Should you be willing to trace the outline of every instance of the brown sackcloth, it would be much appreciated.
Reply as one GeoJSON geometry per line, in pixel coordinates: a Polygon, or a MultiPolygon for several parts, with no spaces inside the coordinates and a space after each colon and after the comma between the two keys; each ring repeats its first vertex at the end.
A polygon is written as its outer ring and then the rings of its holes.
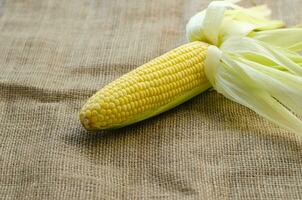
{"type": "MultiPolygon", "coordinates": [[[[50,0],[0,0],[0,177],[0,198],[7,199],[212,199],[302,199],[302,140],[293,134],[273,125],[246,108],[230,101],[215,92],[206,92],[178,107],[161,115],[129,127],[110,132],[102,132],[94,136],[89,136],[79,123],[78,112],[88,97],[104,85],[153,58],[186,42],[185,33],[185,24],[192,15],[206,6],[210,2],[202,0],[50,0]]],[[[301,8],[302,4],[301,0],[284,0],[250,1],[246,0],[242,4],[249,5],[268,3],[273,9],[274,17],[283,19],[290,24],[302,22],[301,8]]]]}

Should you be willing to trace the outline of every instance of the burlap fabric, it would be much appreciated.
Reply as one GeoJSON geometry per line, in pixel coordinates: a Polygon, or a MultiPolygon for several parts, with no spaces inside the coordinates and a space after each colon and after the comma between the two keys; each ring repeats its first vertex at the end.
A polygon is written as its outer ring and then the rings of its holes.
{"type": "MultiPolygon", "coordinates": [[[[280,129],[247,109],[228,100],[214,92],[207,92],[176,108],[159,116],[126,128],[110,132],[102,132],[93,136],[87,135],[78,120],[78,112],[85,100],[99,88],[116,78],[155,57],[185,42],[185,25],[189,17],[209,3],[204,0],[97,0],[93,1],[49,0],[7,0],[0,3],[0,176],[0,198],[7,199],[302,199],[302,140],[290,133],[280,129]]],[[[244,5],[266,2],[273,8],[275,17],[279,17],[291,24],[302,22],[301,0],[243,1],[244,5]]]]}

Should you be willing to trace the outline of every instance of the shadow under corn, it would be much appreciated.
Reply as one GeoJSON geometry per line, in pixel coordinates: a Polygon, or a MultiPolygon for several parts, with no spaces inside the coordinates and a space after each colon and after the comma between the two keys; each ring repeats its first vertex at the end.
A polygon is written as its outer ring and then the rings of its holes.
{"type": "MultiPolygon", "coordinates": [[[[287,151],[302,152],[302,146],[301,139],[293,134],[285,131],[262,118],[252,111],[242,106],[227,99],[213,91],[214,92],[206,92],[179,106],[171,110],[154,117],[132,125],[123,128],[92,133],[87,132],[80,124],[69,134],[65,136],[65,142],[69,145],[74,146],[83,152],[91,154],[89,156],[99,155],[99,157],[106,157],[115,154],[116,158],[122,157],[127,154],[135,157],[145,157],[143,152],[152,151],[148,153],[153,155],[154,149],[164,148],[165,145],[172,145],[176,142],[188,140],[200,140],[200,144],[205,140],[223,140],[225,144],[234,145],[234,149],[239,148],[244,149],[249,148],[251,149],[256,148],[257,143],[248,144],[250,140],[258,141],[261,148],[286,149],[287,151]]],[[[210,146],[205,148],[211,148],[210,146]]]]}
{"type": "MultiPolygon", "coordinates": [[[[69,136],[77,141],[97,143],[103,140],[121,139],[125,137],[149,137],[158,136],[167,129],[171,130],[176,125],[170,123],[178,123],[177,116],[179,119],[179,115],[184,118],[188,118],[195,121],[199,121],[204,123],[197,124],[202,132],[211,132],[213,135],[216,132],[226,132],[234,134],[253,135],[260,137],[266,137],[287,140],[294,142],[301,142],[301,138],[296,138],[294,134],[278,127],[255,113],[251,110],[243,106],[229,100],[214,91],[208,91],[192,99],[173,109],[154,117],[129,126],[118,129],[100,131],[96,132],[89,132],[81,128],[76,131],[77,133],[69,136]]],[[[192,122],[186,121],[189,124],[182,124],[182,127],[187,126],[188,132],[192,125],[197,125],[192,122]]]]}

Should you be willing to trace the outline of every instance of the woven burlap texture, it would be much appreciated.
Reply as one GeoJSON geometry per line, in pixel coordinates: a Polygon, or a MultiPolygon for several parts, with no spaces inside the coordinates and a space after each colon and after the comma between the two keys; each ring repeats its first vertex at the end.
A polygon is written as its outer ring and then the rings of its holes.
{"type": "MultiPolygon", "coordinates": [[[[7,199],[302,199],[302,142],[300,138],[266,121],[248,109],[226,99],[213,91],[206,92],[176,108],[161,115],[126,128],[109,132],[101,132],[96,135],[88,135],[79,122],[78,113],[81,107],[90,96],[104,85],[142,64],[186,42],[185,33],[185,24],[192,15],[206,6],[210,2],[203,0],[90,0],[77,1],[65,0],[8,0],[0,2],[0,198],[7,199]]],[[[291,24],[302,22],[301,0],[246,1],[242,4],[268,3],[273,9],[275,17],[280,18],[291,24]]]]}

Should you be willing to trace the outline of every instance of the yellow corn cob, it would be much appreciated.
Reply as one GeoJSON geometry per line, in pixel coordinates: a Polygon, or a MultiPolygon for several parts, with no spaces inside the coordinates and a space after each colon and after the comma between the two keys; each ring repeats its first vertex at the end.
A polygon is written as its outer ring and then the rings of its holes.
{"type": "Polygon", "coordinates": [[[204,62],[208,45],[201,42],[193,42],[179,47],[149,62],[126,74],[106,86],[93,95],[83,107],[80,113],[80,121],[87,130],[96,130],[118,128],[137,122],[161,113],[178,105],[204,91],[211,86],[205,76],[204,69],[204,62]]]}

